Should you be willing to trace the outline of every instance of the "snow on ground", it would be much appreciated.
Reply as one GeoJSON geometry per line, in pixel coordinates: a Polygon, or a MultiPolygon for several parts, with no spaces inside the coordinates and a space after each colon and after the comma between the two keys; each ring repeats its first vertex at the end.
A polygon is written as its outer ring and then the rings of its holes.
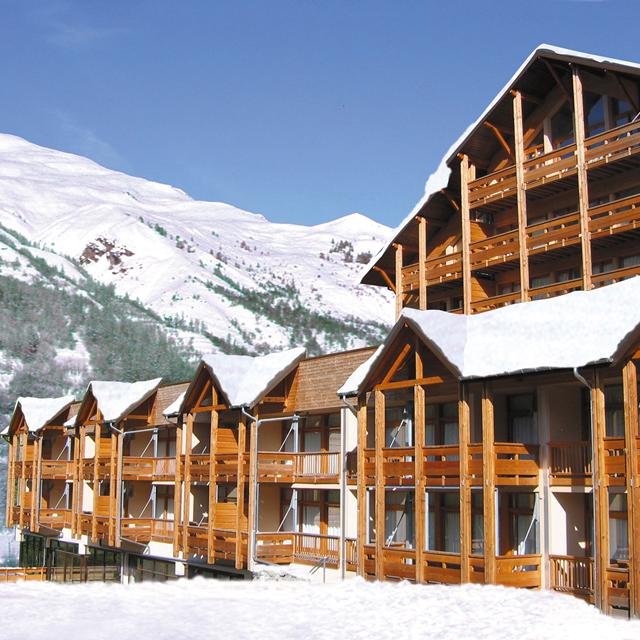
{"type": "Polygon", "coordinates": [[[201,578],[165,584],[148,583],[126,586],[95,583],[84,585],[57,585],[49,583],[31,583],[0,586],[3,628],[0,634],[3,640],[52,638],[105,640],[199,638],[281,640],[289,638],[333,640],[337,638],[391,640],[410,638],[435,638],[442,640],[515,638],[519,640],[538,639],[605,638],[628,639],[640,637],[640,623],[608,618],[580,600],[550,592],[535,592],[497,587],[414,586],[409,584],[366,583],[359,579],[333,585],[258,580],[250,583],[214,581],[201,578]]]}

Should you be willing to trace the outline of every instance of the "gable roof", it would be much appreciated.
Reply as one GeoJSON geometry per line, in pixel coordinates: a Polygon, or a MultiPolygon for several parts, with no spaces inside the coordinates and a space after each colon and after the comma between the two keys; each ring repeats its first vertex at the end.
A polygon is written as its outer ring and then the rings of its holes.
{"type": "Polygon", "coordinates": [[[16,403],[9,425],[5,430],[8,433],[16,415],[20,411],[24,417],[28,430],[32,433],[38,431],[48,424],[75,401],[73,396],[61,396],[63,397],[51,398],[19,397],[16,403]]]}
{"type": "Polygon", "coordinates": [[[440,311],[423,311],[404,309],[400,318],[379,350],[353,373],[338,393],[342,395],[355,395],[363,391],[373,369],[392,345],[395,337],[403,327],[409,326],[460,379],[483,378],[546,370],[579,368],[584,366],[616,362],[640,335],[640,275],[628,280],[589,291],[577,291],[550,299],[517,304],[470,316],[452,314],[440,311]]]}
{"type": "Polygon", "coordinates": [[[424,208],[430,200],[448,186],[451,175],[450,165],[463,145],[482,125],[494,109],[522,77],[536,60],[541,57],[566,62],[601,68],[605,67],[612,70],[640,75],[640,64],[631,62],[568,49],[547,44],[541,44],[531,53],[475,121],[471,123],[445,153],[436,169],[428,178],[425,185],[424,193],[415,206],[392,232],[387,243],[373,256],[361,272],[360,283],[372,283],[376,278],[370,272],[385,255],[405,229],[424,208]]]}

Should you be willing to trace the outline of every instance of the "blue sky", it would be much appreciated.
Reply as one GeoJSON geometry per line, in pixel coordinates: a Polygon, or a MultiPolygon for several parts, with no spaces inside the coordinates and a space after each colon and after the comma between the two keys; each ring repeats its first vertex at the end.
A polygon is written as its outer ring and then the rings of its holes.
{"type": "Polygon", "coordinates": [[[1,59],[0,130],[19,135],[39,144],[86,155],[111,168],[179,186],[195,198],[224,201],[280,221],[314,224],[357,211],[389,225],[396,225],[420,197],[426,179],[452,141],[474,119],[534,47],[542,42],[640,61],[637,31],[640,1],[594,0],[377,1],[335,0],[256,1],[194,0],[60,1],[0,0],[0,51],[1,59]]]}

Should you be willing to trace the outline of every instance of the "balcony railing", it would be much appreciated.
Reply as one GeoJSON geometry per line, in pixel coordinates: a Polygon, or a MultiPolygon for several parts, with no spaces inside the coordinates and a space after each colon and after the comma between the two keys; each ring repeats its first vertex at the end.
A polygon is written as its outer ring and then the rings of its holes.
{"type": "Polygon", "coordinates": [[[549,555],[550,567],[550,587],[554,590],[574,595],[592,601],[594,592],[593,559],[588,557],[581,557],[562,555],[549,555]]]}
{"type": "Polygon", "coordinates": [[[210,480],[210,454],[191,454],[189,460],[190,460],[189,471],[190,477],[192,481],[198,481],[205,482],[210,480]]]}
{"type": "Polygon", "coordinates": [[[0,567],[0,584],[21,582],[24,581],[42,581],[46,580],[46,568],[44,567],[23,568],[17,567],[0,567]]]}
{"type": "Polygon", "coordinates": [[[423,448],[423,472],[427,486],[454,486],[459,484],[460,480],[460,462],[459,447],[456,443],[452,445],[428,446],[423,448]]]}
{"type": "Polygon", "coordinates": [[[172,542],[175,529],[175,522],[172,520],[144,518],[121,518],[121,536],[128,540],[145,543],[154,540],[165,542],[172,542]]]}
{"type": "Polygon", "coordinates": [[[73,474],[73,462],[66,460],[46,460],[44,458],[41,462],[41,474],[43,479],[71,479],[73,474]]]}
{"type": "Polygon", "coordinates": [[[39,520],[40,524],[52,529],[58,530],[71,527],[72,513],[70,509],[40,509],[39,514],[39,520]]]}
{"type": "MultiPolygon", "coordinates": [[[[430,286],[440,284],[462,278],[462,251],[457,251],[426,260],[425,265],[426,283],[430,286]]],[[[402,286],[404,292],[417,290],[419,286],[419,264],[415,263],[407,266],[402,269],[402,286]]]]}
{"type": "Polygon", "coordinates": [[[300,482],[312,483],[321,482],[337,483],[340,470],[340,452],[301,452],[297,453],[283,452],[258,452],[258,477],[261,482],[283,482],[287,483],[300,482]]]}
{"type": "Polygon", "coordinates": [[[538,462],[539,446],[534,444],[512,443],[500,443],[496,442],[494,446],[495,452],[495,472],[497,485],[516,486],[537,486],[539,479],[539,466],[538,462]]]}
{"type": "Polygon", "coordinates": [[[410,485],[414,484],[415,472],[415,448],[411,447],[400,447],[396,448],[383,448],[382,452],[383,464],[383,474],[385,484],[398,485],[410,485]]]}
{"type": "Polygon", "coordinates": [[[164,457],[160,458],[140,457],[125,456],[123,459],[123,468],[122,472],[124,480],[147,480],[170,481],[175,479],[176,469],[176,461],[175,457],[164,457]]]}
{"type": "MultiPolygon", "coordinates": [[[[257,533],[257,555],[259,559],[278,564],[289,564],[293,562],[299,562],[303,564],[313,564],[325,558],[329,567],[337,567],[339,560],[339,536],[333,536],[309,533],[291,532],[280,532],[276,533],[257,533]]],[[[347,544],[347,548],[351,547],[352,564],[355,565],[355,540],[351,540],[351,545],[347,544]]],[[[347,561],[350,556],[347,552],[347,561]]]]}
{"type": "Polygon", "coordinates": [[[589,228],[592,239],[597,239],[603,237],[607,237],[614,234],[632,231],[640,228],[640,195],[636,194],[590,208],[588,212],[589,218],[589,228]]]}
{"type": "Polygon", "coordinates": [[[442,584],[461,584],[461,564],[460,555],[455,553],[444,552],[424,551],[423,556],[424,567],[423,571],[424,581],[442,584]]]}
{"type": "Polygon", "coordinates": [[[605,437],[603,440],[605,481],[608,486],[624,486],[626,481],[625,478],[625,443],[624,438],[619,438],[605,437]]]}
{"type": "Polygon", "coordinates": [[[496,580],[497,584],[514,587],[527,588],[539,588],[541,585],[541,555],[535,554],[526,554],[528,555],[506,556],[500,556],[496,557],[496,580]]]}
{"type": "Polygon", "coordinates": [[[591,445],[589,441],[580,441],[578,442],[551,442],[549,446],[551,459],[550,466],[550,481],[552,485],[592,485],[592,456],[591,445]]]}

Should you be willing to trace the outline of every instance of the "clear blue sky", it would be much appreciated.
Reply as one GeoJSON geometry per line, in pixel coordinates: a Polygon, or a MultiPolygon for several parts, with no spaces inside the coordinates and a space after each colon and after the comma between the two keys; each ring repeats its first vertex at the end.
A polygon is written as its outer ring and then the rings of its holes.
{"type": "Polygon", "coordinates": [[[264,214],[272,220],[316,224],[357,210],[391,226],[397,224],[419,198],[426,179],[452,141],[474,119],[532,49],[542,42],[639,61],[639,0],[418,1],[292,0],[233,1],[219,0],[78,0],[60,1],[0,0],[0,72],[0,130],[20,135],[36,143],[90,156],[106,166],[178,186],[196,198],[223,201],[264,214]]]}

